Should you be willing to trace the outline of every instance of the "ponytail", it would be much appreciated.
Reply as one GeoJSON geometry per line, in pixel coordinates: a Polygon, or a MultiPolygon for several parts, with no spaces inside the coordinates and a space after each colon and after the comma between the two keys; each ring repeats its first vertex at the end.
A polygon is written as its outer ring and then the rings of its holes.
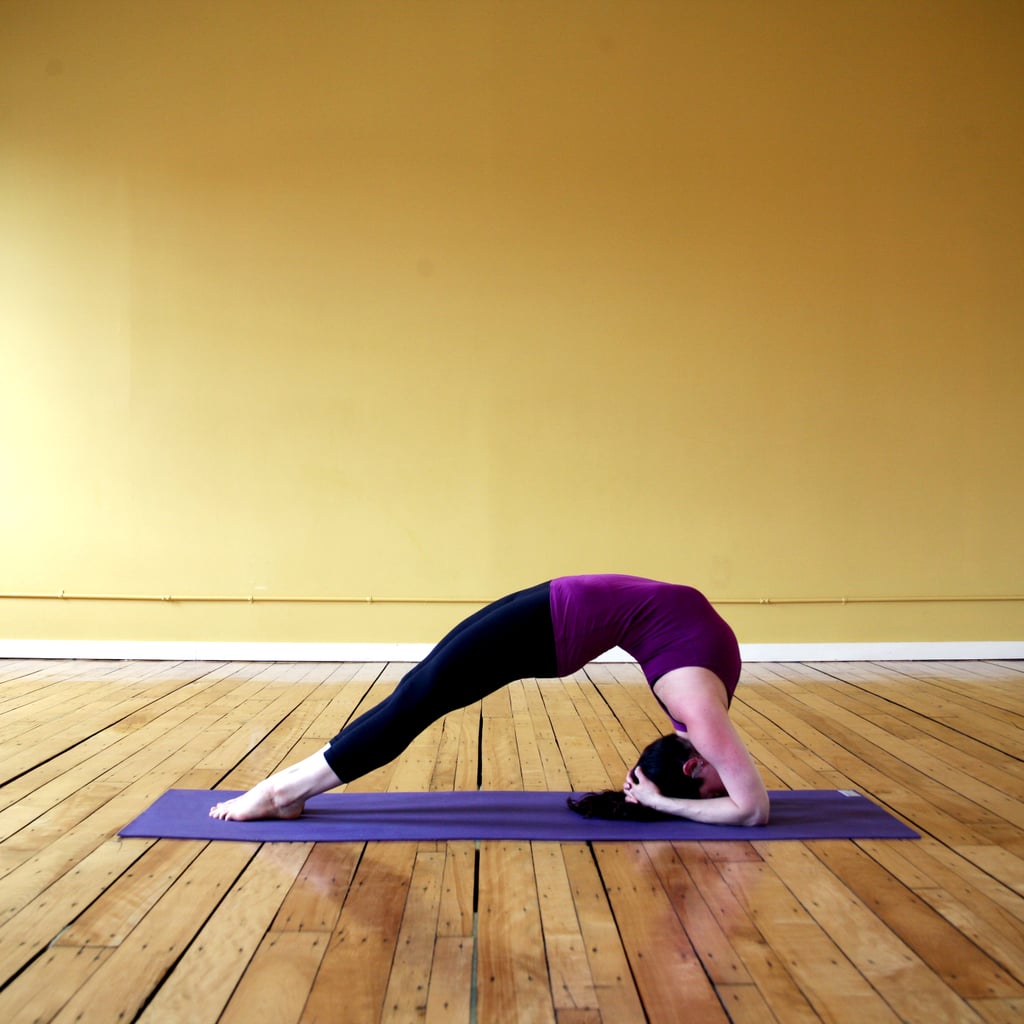
{"type": "Polygon", "coordinates": [[[571,796],[567,798],[567,805],[574,811],[583,817],[610,820],[649,821],[664,820],[667,815],[640,804],[628,802],[622,790],[604,790],[606,791],[588,793],[578,797],[571,796]]]}

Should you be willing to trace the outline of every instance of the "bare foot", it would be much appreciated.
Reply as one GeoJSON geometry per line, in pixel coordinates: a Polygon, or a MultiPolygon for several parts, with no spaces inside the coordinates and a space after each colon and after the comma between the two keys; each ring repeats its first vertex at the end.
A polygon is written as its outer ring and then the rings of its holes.
{"type": "Polygon", "coordinates": [[[288,803],[278,803],[274,797],[273,787],[264,781],[240,796],[213,806],[208,813],[210,817],[222,820],[247,821],[252,820],[274,819],[291,820],[299,817],[303,812],[305,801],[299,800],[288,803]]]}

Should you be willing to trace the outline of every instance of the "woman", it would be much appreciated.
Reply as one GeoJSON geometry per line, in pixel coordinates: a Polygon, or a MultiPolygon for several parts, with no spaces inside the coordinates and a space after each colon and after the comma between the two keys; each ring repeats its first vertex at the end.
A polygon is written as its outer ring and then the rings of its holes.
{"type": "Polygon", "coordinates": [[[622,800],[659,812],[708,823],[759,825],[768,820],[768,797],[759,772],[728,717],[728,707],[740,675],[740,655],[734,633],[701,593],[693,588],[622,575],[591,575],[559,578],[497,600],[460,623],[402,680],[390,696],[343,729],[323,750],[260,783],[249,792],[211,808],[210,816],[227,820],[299,817],[307,799],[359,777],[392,760],[424,729],[446,713],[468,705],[518,678],[554,678],[571,674],[608,649],[619,646],[636,659],[686,747],[678,761],[676,787],[662,777],[659,784],[648,776],[643,760],[626,776],[622,800]]]}

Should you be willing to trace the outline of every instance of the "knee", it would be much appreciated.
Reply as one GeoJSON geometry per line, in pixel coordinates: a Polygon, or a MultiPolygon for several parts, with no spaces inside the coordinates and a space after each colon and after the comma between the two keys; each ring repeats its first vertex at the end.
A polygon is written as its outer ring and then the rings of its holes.
{"type": "Polygon", "coordinates": [[[392,706],[392,714],[399,718],[405,719],[422,720],[426,718],[432,720],[452,709],[449,705],[453,694],[456,688],[446,684],[441,674],[425,663],[421,663],[404,677],[388,699],[392,706]]]}

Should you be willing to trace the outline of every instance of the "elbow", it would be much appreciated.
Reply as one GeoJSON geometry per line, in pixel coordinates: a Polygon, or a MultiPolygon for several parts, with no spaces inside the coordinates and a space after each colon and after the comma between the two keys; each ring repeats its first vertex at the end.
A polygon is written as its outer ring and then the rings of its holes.
{"type": "Polygon", "coordinates": [[[770,811],[769,802],[766,796],[764,801],[759,802],[756,807],[752,808],[741,823],[745,826],[756,827],[764,826],[768,823],[770,816],[770,811]]]}

